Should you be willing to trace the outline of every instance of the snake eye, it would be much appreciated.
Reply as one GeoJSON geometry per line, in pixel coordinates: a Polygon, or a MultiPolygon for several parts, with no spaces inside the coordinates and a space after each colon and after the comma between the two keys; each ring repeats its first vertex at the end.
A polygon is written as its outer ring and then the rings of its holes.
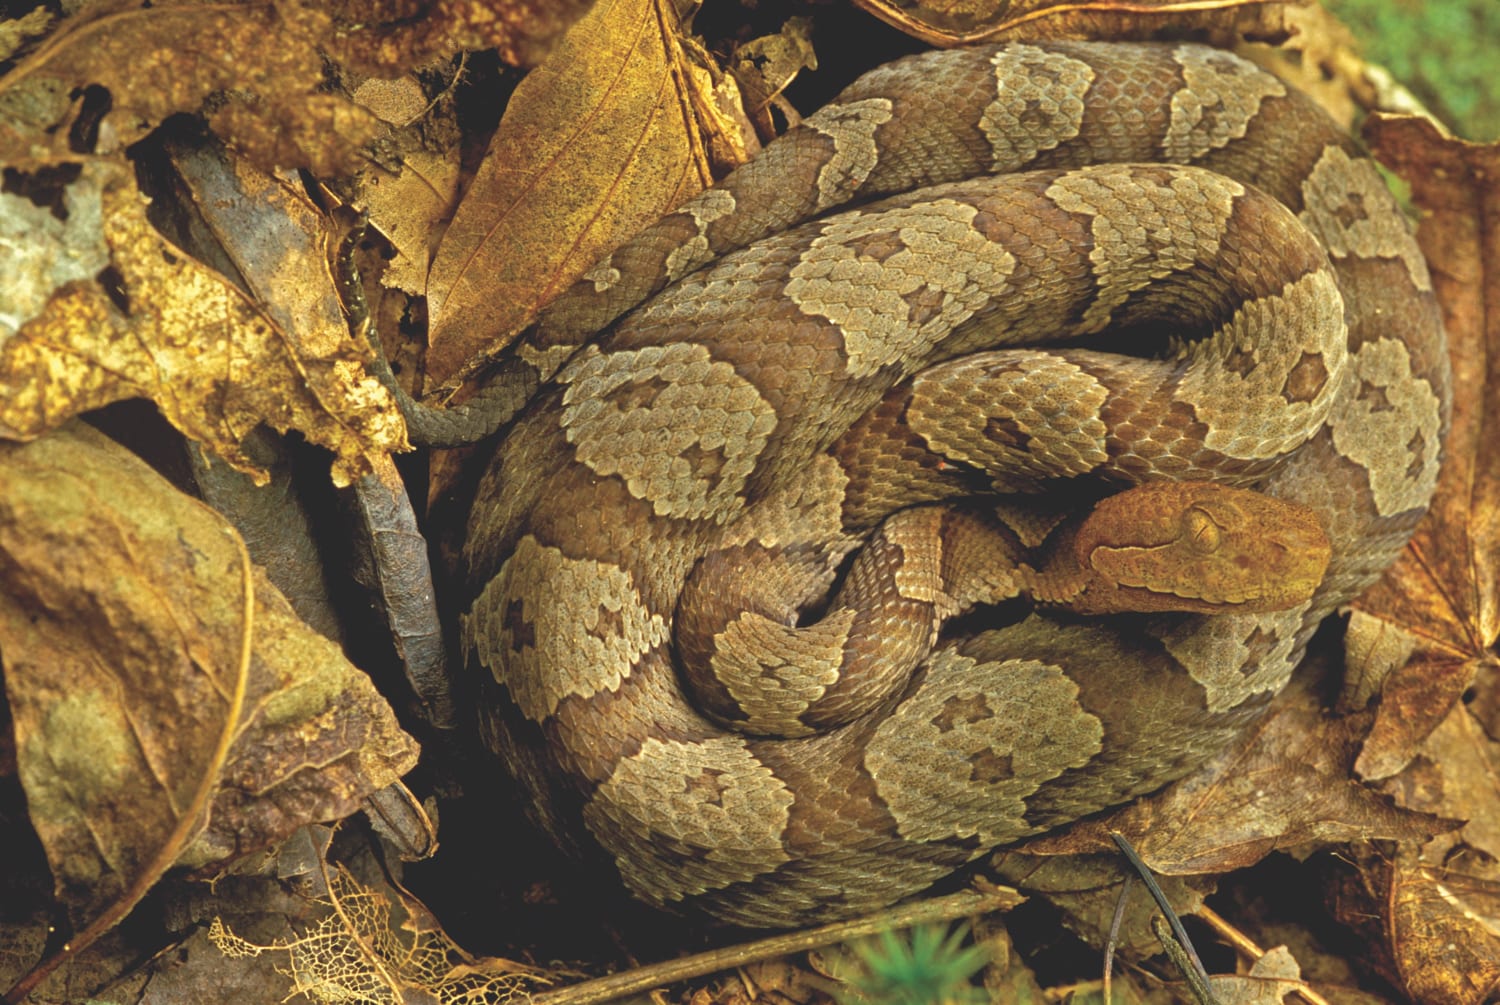
{"type": "Polygon", "coordinates": [[[1187,509],[1184,515],[1185,540],[1188,546],[1194,551],[1205,554],[1215,552],[1220,547],[1221,533],[1220,527],[1204,509],[1194,506],[1187,509]]]}

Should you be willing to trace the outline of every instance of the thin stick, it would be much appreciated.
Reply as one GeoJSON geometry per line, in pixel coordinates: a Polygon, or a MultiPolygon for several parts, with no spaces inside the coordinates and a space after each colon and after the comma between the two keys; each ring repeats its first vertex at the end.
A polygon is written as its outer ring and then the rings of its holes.
{"type": "Polygon", "coordinates": [[[1171,928],[1177,940],[1199,977],[1206,983],[1208,976],[1177,914],[1145,864],[1128,840],[1119,832],[1111,832],[1111,837],[1129,862],[1141,877],[1171,928]]]}
{"type": "MultiPolygon", "coordinates": [[[[1210,908],[1204,905],[1191,912],[1205,922],[1213,931],[1243,954],[1253,960],[1258,960],[1266,956],[1266,951],[1247,935],[1210,908]]],[[[1309,987],[1304,986],[1294,989],[1293,993],[1297,994],[1311,1005],[1329,1005],[1328,1000],[1309,987]]]]}
{"type": "Polygon", "coordinates": [[[1111,921],[1106,944],[1103,965],[1102,985],[1104,1005],[1112,1005],[1112,973],[1115,950],[1123,921],[1133,880],[1132,876],[1127,873],[1124,878],[1111,921]]]}
{"type": "Polygon", "coordinates": [[[1207,976],[1203,971],[1195,956],[1190,959],[1188,951],[1191,947],[1179,941],[1180,926],[1174,926],[1159,913],[1151,917],[1151,928],[1169,957],[1182,974],[1194,996],[1201,1005],[1218,1005],[1218,1001],[1207,976]]]}
{"type": "Polygon", "coordinates": [[[1013,908],[1025,899],[1016,891],[1007,887],[984,892],[969,891],[892,908],[860,919],[772,937],[639,968],[533,996],[533,1005],[592,1005],[696,977],[794,953],[866,937],[885,931],[1013,908]]]}

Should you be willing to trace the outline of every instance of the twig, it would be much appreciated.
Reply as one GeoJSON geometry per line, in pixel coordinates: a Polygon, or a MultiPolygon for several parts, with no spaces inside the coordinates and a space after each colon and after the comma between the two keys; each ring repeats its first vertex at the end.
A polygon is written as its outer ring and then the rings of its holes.
{"type": "MultiPolygon", "coordinates": [[[[1206,905],[1202,905],[1192,913],[1206,923],[1213,931],[1254,962],[1266,956],[1266,951],[1247,935],[1229,922],[1206,905]]],[[[1328,1000],[1309,987],[1294,988],[1294,993],[1301,997],[1311,1005],[1329,1005],[1328,1000]]]]}
{"type": "Polygon", "coordinates": [[[1025,899],[1009,887],[984,892],[969,891],[892,908],[853,921],[841,922],[701,953],[589,981],[532,997],[533,1005],[596,1005],[622,996],[772,958],[874,935],[878,932],[937,922],[946,922],[971,915],[1012,908],[1025,899]]]}
{"type": "Polygon", "coordinates": [[[1102,985],[1104,1005],[1112,1005],[1112,973],[1115,950],[1123,921],[1133,880],[1132,876],[1127,873],[1124,878],[1113,914],[1105,948],[1103,966],[1102,985]]]}

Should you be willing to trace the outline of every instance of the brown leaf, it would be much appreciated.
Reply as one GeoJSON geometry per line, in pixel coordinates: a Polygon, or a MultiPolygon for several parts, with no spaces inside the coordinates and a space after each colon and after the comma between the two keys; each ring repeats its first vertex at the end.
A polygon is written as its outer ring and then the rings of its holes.
{"type": "MultiPolygon", "coordinates": [[[[1406,551],[1384,579],[1353,604],[1351,665],[1356,672],[1379,678],[1381,665],[1400,668],[1383,685],[1375,723],[1356,767],[1366,777],[1385,777],[1400,769],[1472,681],[1480,680],[1480,707],[1495,690],[1496,642],[1500,634],[1500,456],[1494,446],[1500,417],[1500,182],[1500,145],[1481,146],[1443,137],[1426,119],[1380,116],[1372,120],[1368,133],[1374,151],[1412,184],[1412,199],[1425,213],[1418,233],[1444,313],[1454,371],[1453,420],[1445,446],[1444,464],[1431,510],[1406,551]]],[[[1500,736],[1500,723],[1489,724],[1494,734],[1500,736]]]]}
{"type": "Polygon", "coordinates": [[[1210,977],[1210,984],[1220,1005],[1281,1005],[1289,994],[1303,994],[1308,988],[1296,961],[1285,947],[1277,947],[1258,959],[1245,975],[1217,975],[1210,977]]]}
{"type": "MultiPolygon", "coordinates": [[[[996,852],[990,864],[1000,877],[1030,892],[1045,894],[1048,903],[1061,912],[1061,922],[1087,943],[1098,945],[1110,928],[1120,900],[1121,886],[1130,869],[1111,840],[1109,854],[1052,853],[1049,837],[996,852]]],[[[1145,895],[1128,898],[1116,943],[1122,953],[1140,958],[1160,953],[1160,945],[1151,928],[1151,918],[1159,914],[1153,899],[1145,895]]],[[[1193,914],[1203,906],[1203,898],[1213,892],[1213,881],[1201,878],[1163,875],[1157,879],[1169,903],[1181,914],[1193,914]]]]}
{"type": "Polygon", "coordinates": [[[197,111],[211,93],[224,95],[212,119],[244,151],[266,166],[310,167],[323,173],[352,162],[354,153],[367,139],[374,120],[346,101],[321,92],[324,66],[314,42],[332,32],[328,14],[291,3],[230,5],[167,2],[148,5],[118,0],[94,5],[68,18],[53,36],[0,81],[0,148],[11,165],[21,167],[78,160],[79,131],[97,136],[93,153],[120,152],[172,113],[197,111]],[[89,97],[89,88],[103,88],[108,98],[89,97]],[[93,109],[101,105],[105,110],[95,122],[93,109]]]}
{"type": "Polygon", "coordinates": [[[487,357],[504,346],[496,340],[519,331],[541,307],[621,241],[709,183],[709,177],[696,125],[689,115],[675,16],[667,0],[606,0],[570,30],[550,57],[521,83],[436,257],[430,277],[429,377],[441,384],[477,357],[487,357]]]}
{"type": "Polygon", "coordinates": [[[341,13],[359,29],[339,34],[333,41],[332,48],[347,60],[388,76],[429,62],[432,58],[461,49],[496,49],[503,61],[516,66],[534,66],[546,56],[560,35],[590,8],[594,0],[362,0],[339,5],[341,13]]]}
{"type": "MultiPolygon", "coordinates": [[[[236,288],[165,241],[147,220],[143,201],[127,168],[95,160],[68,189],[68,198],[91,209],[86,218],[101,230],[109,261],[89,281],[73,280],[58,286],[40,312],[0,346],[0,386],[11,390],[0,404],[0,436],[30,439],[83,412],[130,396],[151,398],[171,424],[251,475],[259,470],[239,444],[260,421],[282,431],[294,428],[336,453],[335,480],[342,484],[372,469],[373,459],[405,444],[401,422],[387,391],[363,369],[369,349],[345,333],[322,326],[291,332],[267,321],[236,288]]],[[[48,250],[54,260],[68,257],[70,244],[48,250]]],[[[86,230],[70,239],[93,247],[93,236],[86,230]]]]}
{"type": "Polygon", "coordinates": [[[1202,769],[1162,791],[1114,813],[1023,845],[1028,854],[1072,854],[1113,850],[1112,831],[1128,836],[1152,870],[1169,875],[1212,874],[1252,865],[1272,851],[1316,841],[1323,843],[1384,839],[1421,841],[1458,823],[1393,807],[1386,798],[1350,778],[1350,766],[1369,719],[1368,713],[1332,718],[1326,715],[1305,669],[1275,701],[1270,712],[1232,748],[1219,755],[1202,769]]]}
{"type": "Polygon", "coordinates": [[[1338,918],[1364,936],[1369,949],[1365,960],[1414,1001],[1452,1005],[1479,1005],[1493,1001],[1500,990],[1500,941],[1492,934],[1500,911],[1495,884],[1490,883],[1479,913],[1462,877],[1417,861],[1416,855],[1403,848],[1394,859],[1386,859],[1368,851],[1360,858],[1358,871],[1345,877],[1333,905],[1338,918]]]}
{"type": "Polygon", "coordinates": [[[1447,716],[1427,735],[1410,766],[1387,783],[1402,806],[1466,820],[1462,828],[1419,846],[1399,846],[1390,857],[1366,852],[1357,858],[1357,873],[1345,880],[1338,912],[1356,927],[1370,928],[1378,918],[1379,928],[1371,934],[1384,948],[1378,959],[1388,979],[1418,1000],[1473,1003],[1488,1001],[1500,987],[1500,791],[1500,743],[1489,737],[1463,704],[1451,704],[1447,716]]]}
{"type": "Polygon", "coordinates": [[[1239,36],[1267,39],[1283,37],[1288,31],[1287,13],[1295,5],[1273,0],[1219,0],[1207,4],[1193,0],[1024,0],[974,0],[964,3],[945,3],[940,0],[855,0],[857,5],[912,36],[934,45],[949,46],[989,41],[1070,38],[1126,40],[1145,38],[1167,30],[1179,33],[1191,30],[1218,44],[1231,44],[1239,36]]]}
{"type": "Polygon", "coordinates": [[[14,715],[18,768],[33,825],[45,846],[60,899],[91,925],[72,943],[75,950],[121,918],[170,865],[205,865],[270,844],[310,821],[339,819],[414,765],[417,751],[365,676],[345,661],[336,646],[298,622],[284,599],[250,565],[242,544],[217,514],[177,492],[145,464],[90,428],[74,425],[29,445],[0,444],[0,630],[7,696],[14,715]]]}
{"type": "MultiPolygon", "coordinates": [[[[392,244],[396,254],[379,275],[382,286],[415,296],[424,293],[435,240],[457,206],[460,175],[460,139],[454,114],[451,79],[442,93],[431,99],[414,76],[391,80],[372,78],[356,87],[353,99],[382,120],[390,130],[381,142],[397,151],[400,169],[397,173],[378,164],[368,165],[357,177],[346,180],[351,203],[365,209],[373,226],[392,244]]],[[[397,325],[378,324],[378,330],[396,330],[397,325]]],[[[454,64],[453,76],[462,72],[462,64],[454,64]]]]}

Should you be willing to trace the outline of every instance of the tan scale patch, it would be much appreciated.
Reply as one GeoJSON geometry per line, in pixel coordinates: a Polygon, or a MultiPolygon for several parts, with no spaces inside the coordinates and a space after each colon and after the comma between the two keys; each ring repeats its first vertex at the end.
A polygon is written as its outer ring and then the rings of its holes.
{"type": "Polygon", "coordinates": [[[693,218],[696,230],[695,235],[668,253],[664,266],[669,281],[675,281],[714,258],[707,235],[708,228],[713,222],[734,212],[736,208],[736,200],[732,193],[723,189],[709,189],[678,209],[676,213],[686,213],[693,218]]]}
{"type": "Polygon", "coordinates": [[[902,557],[894,576],[895,589],[900,597],[926,604],[941,604],[946,599],[942,593],[943,529],[943,512],[935,507],[924,507],[902,513],[883,527],[881,534],[887,542],[901,549],[902,557]]]}
{"type": "Polygon", "coordinates": [[[815,732],[799,720],[837,681],[856,611],[848,608],[833,612],[818,622],[800,629],[787,627],[750,612],[730,623],[716,639],[716,653],[711,662],[712,671],[747,717],[746,731],[761,735],[800,736],[815,732]]]}
{"type": "Polygon", "coordinates": [[[1391,195],[1374,164],[1366,158],[1353,158],[1339,147],[1329,146],[1302,185],[1305,207],[1299,219],[1322,240],[1334,259],[1353,257],[1372,259],[1395,258],[1402,261],[1414,285],[1421,291],[1431,291],[1432,285],[1426,262],[1391,195]]]}
{"type": "Polygon", "coordinates": [[[1251,459],[1279,456],[1301,445],[1320,428],[1335,403],[1348,359],[1343,301],[1331,270],[1321,269],[1287,285],[1280,294],[1244,302],[1231,320],[1207,339],[1190,346],[1191,363],[1173,394],[1175,400],[1191,405],[1198,420],[1207,426],[1205,445],[1228,456],[1251,459]],[[1306,370],[1305,355],[1317,355],[1327,376],[1309,400],[1289,400],[1286,392],[1298,369],[1306,370]]]}
{"type": "Polygon", "coordinates": [[[1064,211],[1089,216],[1094,246],[1089,256],[1095,272],[1099,295],[1083,316],[1086,333],[1106,328],[1111,315],[1134,292],[1167,275],[1216,255],[1236,198],[1243,194],[1245,188],[1226,177],[1201,171],[1133,165],[1105,165],[1060,175],[1049,187],[1047,194],[1064,211]]]}
{"type": "Polygon", "coordinates": [[[744,507],[741,491],[776,425],[775,411],[730,363],[712,360],[705,346],[678,342],[671,345],[591,355],[567,365],[557,379],[567,385],[561,423],[579,461],[601,476],[620,475],[632,495],[652,503],[657,516],[723,521],[744,507]]]}
{"type": "Polygon", "coordinates": [[[804,543],[829,543],[830,547],[843,536],[842,512],[848,477],[836,460],[824,453],[812,458],[809,466],[788,484],[761,500],[731,527],[726,528],[716,546],[725,548],[755,542],[773,550],[804,543]]]}
{"type": "Polygon", "coordinates": [[[868,98],[842,104],[830,104],[804,119],[803,125],[827,136],[834,142],[834,153],[818,171],[816,184],[819,195],[815,212],[843,203],[874,168],[879,158],[879,149],[874,135],[877,128],[890,120],[893,114],[893,103],[888,98],[868,98]]]}
{"type": "Polygon", "coordinates": [[[647,739],[635,755],[622,760],[584,808],[585,823],[604,846],[614,850],[616,863],[626,884],[640,897],[662,905],[755,878],[790,860],[782,841],[794,796],[748,749],[743,739],[719,736],[694,742],[647,739]]]}
{"type": "Polygon", "coordinates": [[[593,283],[594,293],[601,293],[613,287],[620,279],[622,275],[621,271],[606,259],[582,274],[581,279],[593,283]]]}
{"type": "Polygon", "coordinates": [[[538,371],[542,380],[547,380],[579,350],[578,345],[553,345],[543,349],[538,349],[525,339],[516,344],[516,352],[519,357],[538,371]]]}
{"type": "Polygon", "coordinates": [[[506,686],[525,717],[538,723],[553,714],[564,698],[616,691],[643,653],[669,640],[668,627],[662,617],[647,612],[629,574],[614,566],[590,560],[571,559],[527,534],[484,589],[464,623],[466,649],[478,654],[498,682],[506,686]]]}
{"type": "Polygon", "coordinates": [[[1389,516],[1426,506],[1434,492],[1439,470],[1441,401],[1428,382],[1412,375],[1407,347],[1399,341],[1385,338],[1365,344],[1353,355],[1349,376],[1352,388],[1343,395],[1329,422],[1336,451],[1366,469],[1375,506],[1381,516],[1389,516]]]}
{"type": "Polygon", "coordinates": [[[1205,618],[1184,618],[1179,627],[1161,638],[1166,649],[1205,691],[1205,707],[1212,713],[1228,712],[1254,697],[1278,691],[1287,683],[1295,666],[1292,650],[1303,614],[1310,606],[1310,601],[1290,610],[1266,614],[1228,614],[1205,618]]]}
{"type": "Polygon", "coordinates": [[[878,213],[851,213],[830,219],[791,271],[783,292],[806,315],[825,319],[842,329],[848,361],[845,368],[852,377],[865,377],[893,364],[906,374],[920,367],[931,349],[974,312],[1005,290],[1015,263],[1013,255],[972,228],[976,208],[950,199],[941,199],[878,213]],[[865,241],[878,246],[878,255],[862,254],[865,241]],[[893,250],[892,241],[899,241],[900,250],[893,250]]]}
{"type": "Polygon", "coordinates": [[[992,171],[1011,171],[1032,161],[1042,150],[1050,150],[1079,135],[1084,113],[1084,98],[1096,74],[1087,63],[1032,46],[1012,45],[999,50],[991,57],[998,95],[982,112],[979,123],[993,150],[992,171]]]}
{"type": "Polygon", "coordinates": [[[970,382],[971,388],[982,392],[977,401],[973,392],[960,398],[941,382],[929,389],[923,374],[915,378],[913,395],[907,409],[907,424],[937,453],[988,472],[1000,482],[1023,491],[1046,479],[1076,476],[1092,471],[1108,459],[1105,443],[1108,427],[1098,416],[1109,389],[1077,365],[1044,351],[1011,350],[1006,353],[1008,367],[988,369],[970,382]]]}
{"type": "Polygon", "coordinates": [[[1278,79],[1248,61],[1225,51],[1196,45],[1183,45],[1174,50],[1174,58],[1180,66],[1185,86],[1176,92],[1171,101],[1169,126],[1163,141],[1164,159],[1175,162],[1193,161],[1244,136],[1265,98],[1285,96],[1286,88],[1278,79]]]}
{"type": "Polygon", "coordinates": [[[865,752],[864,763],[896,821],[900,835],[912,842],[977,837],[980,852],[1026,835],[1025,800],[1043,784],[1071,768],[1083,767],[1102,748],[1103,724],[1077,704],[1078,688],[1059,667],[1022,659],[982,663],[946,649],[933,655],[924,682],[878,727],[865,752]]]}

